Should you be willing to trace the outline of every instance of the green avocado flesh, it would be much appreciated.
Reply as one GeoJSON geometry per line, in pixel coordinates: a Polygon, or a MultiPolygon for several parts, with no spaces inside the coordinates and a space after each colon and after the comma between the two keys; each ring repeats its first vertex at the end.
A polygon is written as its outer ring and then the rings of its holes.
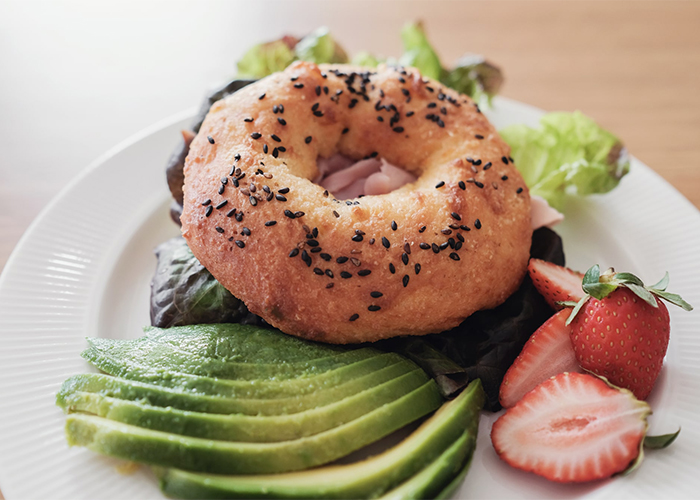
{"type": "Polygon", "coordinates": [[[67,380],[57,395],[57,405],[67,409],[66,397],[75,392],[96,392],[104,396],[140,402],[154,406],[171,407],[188,411],[223,414],[268,415],[282,415],[296,413],[334,403],[368,388],[381,384],[417,369],[416,365],[395,354],[384,354],[314,377],[296,380],[286,380],[278,383],[289,389],[288,397],[275,388],[273,382],[267,381],[225,381],[193,376],[180,385],[176,383],[179,379],[170,379],[169,388],[100,374],[88,374],[75,376],[67,380]],[[249,397],[237,397],[238,393],[249,397]],[[297,397],[295,391],[301,393],[297,397]]]}
{"type": "Polygon", "coordinates": [[[353,464],[322,467],[318,469],[275,475],[222,476],[196,473],[172,469],[155,469],[161,480],[161,487],[166,495],[179,498],[376,498],[407,481],[411,476],[420,477],[418,481],[408,484],[406,493],[425,491],[444,488],[443,481],[457,470],[472,453],[478,429],[479,413],[485,398],[480,381],[475,380],[456,399],[443,405],[437,412],[401,443],[381,454],[353,464]],[[443,467],[435,465],[446,454],[460,464],[449,473],[443,474],[443,467]],[[450,452],[452,445],[461,441],[465,434],[468,444],[464,454],[453,450],[454,456],[450,452]]]}
{"type": "Polygon", "coordinates": [[[133,401],[126,401],[88,392],[76,392],[66,395],[62,406],[72,412],[80,412],[93,414],[130,425],[188,436],[217,440],[253,442],[272,442],[292,440],[317,434],[344,424],[362,416],[424,385],[429,379],[422,370],[416,369],[406,374],[328,405],[290,415],[274,416],[220,415],[186,411],[149,405],[133,401]]]}
{"type": "Polygon", "coordinates": [[[181,436],[120,423],[100,417],[78,414],[69,415],[66,424],[66,433],[69,444],[84,446],[99,453],[132,461],[196,471],[224,474],[251,474],[274,473],[304,469],[324,464],[342,457],[379,439],[436,409],[443,401],[436,384],[430,380],[417,389],[401,397],[343,425],[309,437],[276,443],[252,443],[220,441],[181,436]]]}

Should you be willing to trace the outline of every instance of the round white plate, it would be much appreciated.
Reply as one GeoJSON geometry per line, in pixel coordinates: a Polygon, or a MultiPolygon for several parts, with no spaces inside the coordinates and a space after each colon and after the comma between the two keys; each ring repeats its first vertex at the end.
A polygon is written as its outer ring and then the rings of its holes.
{"type": "MultiPolygon", "coordinates": [[[[132,338],[141,336],[141,327],[149,323],[149,282],[155,267],[154,246],[179,232],[168,216],[169,197],[163,167],[192,113],[187,112],[150,128],[105,155],[76,178],[39,216],[19,243],[0,278],[0,487],[7,500],[26,499],[162,498],[156,480],[144,466],[131,474],[119,469],[120,463],[80,448],[68,449],[63,434],[64,415],[54,404],[55,393],[67,376],[92,370],[79,354],[85,348],[85,336],[132,338]]],[[[484,414],[471,471],[457,496],[472,498],[620,498],[693,497],[700,489],[700,418],[700,341],[700,315],[671,307],[672,337],[664,371],[650,400],[654,413],[650,420],[652,433],[668,433],[682,427],[680,438],[668,449],[649,453],[643,466],[630,476],[583,486],[558,485],[508,467],[497,458],[488,438],[494,415],[484,414]]],[[[582,270],[595,263],[637,273],[647,282],[657,281],[667,269],[671,275],[671,290],[684,296],[691,304],[700,305],[700,212],[647,166],[633,159],[631,172],[611,194],[572,201],[567,208],[567,220],[556,229],[563,237],[569,265],[582,270]]],[[[498,128],[513,123],[536,125],[542,111],[499,97],[488,114],[498,128]]]]}

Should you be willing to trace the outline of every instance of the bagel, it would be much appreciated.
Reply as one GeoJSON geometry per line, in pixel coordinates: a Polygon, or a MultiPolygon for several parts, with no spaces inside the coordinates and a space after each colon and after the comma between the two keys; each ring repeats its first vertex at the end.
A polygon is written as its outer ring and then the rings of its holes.
{"type": "Polygon", "coordinates": [[[357,343],[397,336],[436,333],[454,327],[474,312],[499,305],[517,289],[525,273],[531,240],[530,199],[527,187],[509,157],[509,148],[471,99],[422,76],[415,69],[396,67],[364,68],[296,62],[281,72],[263,79],[213,104],[186,158],[182,231],[193,253],[224,287],[246,303],[248,309],[287,334],[330,343],[357,343]],[[316,161],[338,153],[354,159],[377,156],[416,175],[417,180],[387,194],[342,201],[309,180],[317,175],[316,161]]]}

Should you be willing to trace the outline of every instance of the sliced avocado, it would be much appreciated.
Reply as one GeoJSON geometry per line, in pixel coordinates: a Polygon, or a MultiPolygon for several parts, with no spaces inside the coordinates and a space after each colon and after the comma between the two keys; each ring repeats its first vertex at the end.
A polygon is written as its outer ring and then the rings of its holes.
{"type": "Polygon", "coordinates": [[[205,358],[219,359],[223,361],[262,364],[273,364],[303,362],[342,353],[352,349],[346,346],[317,343],[282,334],[277,330],[231,323],[181,326],[164,329],[152,327],[143,328],[148,339],[170,345],[175,348],[205,358]]]}
{"type": "Polygon", "coordinates": [[[152,406],[173,407],[182,410],[208,413],[258,415],[279,415],[295,413],[331,404],[366,389],[416,370],[416,365],[394,354],[388,354],[362,361],[319,376],[320,380],[315,377],[304,379],[316,392],[307,392],[303,386],[292,385],[292,381],[283,381],[278,383],[290,390],[290,396],[277,398],[265,396],[285,396],[271,387],[269,394],[267,385],[259,387],[250,382],[248,387],[241,386],[239,381],[225,381],[202,377],[176,378],[158,380],[161,385],[155,385],[99,374],[88,374],[75,376],[65,381],[57,396],[57,405],[65,409],[68,405],[66,398],[75,391],[98,392],[105,396],[128,400],[141,401],[152,406]],[[252,396],[250,398],[236,397],[240,394],[252,396]],[[294,395],[295,390],[301,391],[299,395],[294,395]]]}
{"type": "MultiPolygon", "coordinates": [[[[443,401],[435,382],[430,380],[419,388],[394,401],[336,428],[305,438],[277,443],[246,443],[218,441],[179,436],[124,424],[98,417],[79,414],[68,415],[66,426],[68,444],[84,446],[96,452],[132,461],[204,472],[226,474],[266,474],[304,469],[324,464],[337,459],[381,438],[436,409],[443,401]]],[[[433,460],[435,454],[427,459],[433,460]]]]}
{"type": "Polygon", "coordinates": [[[67,411],[93,414],[112,420],[139,427],[182,435],[216,440],[250,442],[275,442],[291,440],[314,435],[347,423],[399,398],[420,387],[428,381],[427,375],[417,368],[411,372],[352,395],[332,404],[290,415],[276,416],[215,415],[153,406],[139,402],[122,400],[87,392],[75,392],[64,398],[67,411]]]}
{"type": "Polygon", "coordinates": [[[99,338],[88,338],[89,348],[80,354],[91,363],[106,372],[127,378],[131,370],[130,364],[137,363],[148,366],[149,372],[174,374],[179,373],[218,378],[243,380],[270,379],[277,380],[310,376],[321,373],[370,357],[379,355],[380,351],[369,348],[354,349],[338,353],[334,351],[327,356],[311,360],[288,363],[257,363],[229,362],[211,358],[204,358],[164,343],[155,342],[145,336],[136,340],[128,341],[99,338]]]}
{"type": "Polygon", "coordinates": [[[462,436],[443,452],[438,458],[425,468],[402,484],[381,496],[381,500],[416,500],[435,497],[451,480],[457,476],[462,469],[464,464],[471,458],[475,447],[476,435],[467,430],[462,436]]]}
{"type": "Polygon", "coordinates": [[[445,404],[429,419],[401,443],[381,454],[353,464],[331,466],[285,474],[269,475],[225,476],[195,473],[180,470],[154,468],[161,481],[161,488],[166,495],[178,498],[376,498],[426,467],[464,433],[476,436],[478,428],[479,411],[483,404],[485,397],[480,381],[476,379],[457,398],[445,404]]]}

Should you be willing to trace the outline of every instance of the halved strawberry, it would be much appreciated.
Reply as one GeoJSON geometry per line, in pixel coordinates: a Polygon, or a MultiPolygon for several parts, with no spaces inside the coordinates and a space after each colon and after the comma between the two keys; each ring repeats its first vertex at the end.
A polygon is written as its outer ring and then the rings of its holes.
{"type": "Polygon", "coordinates": [[[508,370],[505,375],[499,391],[499,399],[502,406],[508,408],[514,405],[526,394],[542,382],[557,374],[565,372],[581,372],[570,337],[571,327],[566,325],[566,321],[570,314],[570,308],[558,312],[538,328],[525,345],[522,351],[508,370]]]}
{"type": "Polygon", "coordinates": [[[549,379],[532,390],[495,422],[491,432],[492,443],[499,457],[514,467],[534,473],[556,482],[582,482],[605,478],[627,469],[638,458],[647,428],[646,418],[651,412],[649,405],[636,399],[631,392],[608,385],[604,380],[588,374],[563,373],[549,379]]]}
{"type": "Polygon", "coordinates": [[[582,282],[584,275],[568,268],[564,267],[545,261],[537,259],[530,259],[528,266],[529,275],[536,289],[553,309],[558,310],[564,308],[556,302],[572,301],[577,303],[585,294],[582,288],[582,282]]]}

